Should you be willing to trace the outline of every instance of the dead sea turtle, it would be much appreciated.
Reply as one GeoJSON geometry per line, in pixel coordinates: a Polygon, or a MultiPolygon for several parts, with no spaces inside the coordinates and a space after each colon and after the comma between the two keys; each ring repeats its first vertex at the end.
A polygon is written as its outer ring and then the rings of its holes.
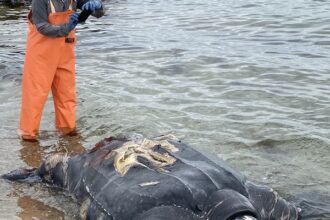
{"type": "Polygon", "coordinates": [[[262,220],[295,220],[299,218],[299,210],[292,204],[279,197],[277,193],[270,188],[257,185],[249,181],[242,175],[228,166],[224,161],[204,154],[194,149],[170,136],[152,139],[147,139],[141,136],[135,136],[131,138],[108,138],[101,141],[91,150],[85,153],[75,155],[55,154],[46,159],[39,168],[32,169],[16,170],[2,176],[2,178],[14,181],[27,182],[34,182],[43,181],[61,187],[74,195],[81,204],[80,214],[82,219],[137,220],[208,220],[237,220],[241,219],[262,220]]]}

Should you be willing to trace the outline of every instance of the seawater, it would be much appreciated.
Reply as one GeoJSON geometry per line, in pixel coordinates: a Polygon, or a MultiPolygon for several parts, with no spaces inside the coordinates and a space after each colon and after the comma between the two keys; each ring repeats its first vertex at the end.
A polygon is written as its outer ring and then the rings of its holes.
{"type": "MultiPolygon", "coordinates": [[[[171,132],[195,148],[217,155],[255,182],[273,187],[285,198],[298,204],[305,210],[304,219],[330,219],[330,67],[329,60],[330,38],[330,3],[324,0],[278,0],[214,1],[189,0],[175,1],[150,0],[142,1],[133,0],[129,1],[106,1],[107,15],[100,19],[90,18],[85,25],[78,25],[77,64],[77,125],[81,136],[65,138],[58,136],[54,127],[54,112],[51,94],[46,104],[42,120],[39,144],[23,143],[16,137],[19,116],[22,70],[24,58],[27,28],[26,16],[30,6],[11,8],[0,5],[0,174],[19,167],[37,166],[44,157],[55,152],[80,152],[90,148],[102,138],[128,132],[138,132],[150,137],[171,132]]],[[[78,207],[74,200],[63,192],[38,185],[32,187],[0,181],[0,219],[77,219],[78,207]]]]}

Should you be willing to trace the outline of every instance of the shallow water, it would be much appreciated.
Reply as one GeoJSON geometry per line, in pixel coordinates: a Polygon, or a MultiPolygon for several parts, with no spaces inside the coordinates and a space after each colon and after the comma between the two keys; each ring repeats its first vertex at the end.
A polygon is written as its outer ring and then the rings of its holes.
{"type": "MultiPolygon", "coordinates": [[[[125,132],[138,132],[150,136],[172,133],[196,148],[216,154],[256,182],[274,187],[287,199],[299,204],[305,210],[304,219],[330,219],[330,87],[329,40],[330,3],[320,0],[272,1],[261,0],[249,1],[203,1],[199,0],[165,1],[146,0],[148,1],[107,1],[108,15],[100,19],[89,19],[86,24],[78,26],[77,64],[78,126],[81,136],[68,138],[58,137],[53,125],[54,114],[50,95],[45,109],[41,127],[40,144],[28,144],[20,142],[16,136],[20,103],[20,87],[26,37],[26,21],[27,7],[12,10],[0,5],[0,174],[22,166],[37,166],[44,156],[58,151],[77,152],[89,149],[99,140],[105,137],[125,132]]],[[[75,200],[60,191],[39,186],[32,187],[0,181],[0,219],[76,219],[78,214],[75,200]]]]}

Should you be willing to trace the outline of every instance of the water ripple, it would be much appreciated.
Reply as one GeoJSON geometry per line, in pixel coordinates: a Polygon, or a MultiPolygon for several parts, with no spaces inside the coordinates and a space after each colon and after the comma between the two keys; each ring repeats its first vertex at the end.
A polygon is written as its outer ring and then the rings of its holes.
{"type": "MultiPolygon", "coordinates": [[[[7,155],[0,162],[0,172],[32,162],[37,163],[43,156],[60,151],[78,151],[84,148],[90,148],[103,137],[129,131],[141,132],[149,136],[172,132],[195,147],[205,151],[214,152],[257,182],[273,186],[282,193],[296,201],[304,197],[303,207],[316,209],[318,219],[326,219],[330,212],[327,197],[329,191],[330,107],[329,25],[330,5],[324,0],[273,1],[257,0],[220,2],[215,0],[205,1],[198,0],[166,1],[152,0],[142,1],[106,1],[107,15],[100,19],[91,18],[83,25],[78,25],[77,64],[78,125],[82,138],[77,140],[63,139],[58,136],[53,125],[54,113],[50,96],[45,109],[41,129],[41,146],[23,146],[16,138],[15,130],[18,123],[21,75],[24,56],[27,24],[25,18],[29,7],[10,9],[0,5],[0,111],[1,155],[7,155]]],[[[0,196],[2,205],[0,217],[7,219],[16,215],[17,206],[15,199],[36,204],[53,214],[71,219],[70,210],[40,195],[40,189],[36,189],[36,196],[44,205],[34,201],[27,192],[17,197],[0,196]]],[[[11,194],[11,189],[7,186],[0,189],[1,195],[11,194]]],[[[306,219],[316,217],[307,212],[306,219]]],[[[60,196],[59,201],[71,202],[60,196]]],[[[25,205],[23,209],[30,209],[25,205]]]]}

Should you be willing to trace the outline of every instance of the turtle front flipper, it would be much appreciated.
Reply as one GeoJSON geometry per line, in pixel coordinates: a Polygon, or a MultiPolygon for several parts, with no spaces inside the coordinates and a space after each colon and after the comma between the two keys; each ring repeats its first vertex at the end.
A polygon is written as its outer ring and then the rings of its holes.
{"type": "Polygon", "coordinates": [[[15,182],[29,183],[31,183],[29,184],[42,182],[42,180],[40,176],[39,177],[37,168],[24,168],[20,169],[14,170],[6,174],[2,175],[1,176],[2,179],[4,179],[15,182]]]}
{"type": "Polygon", "coordinates": [[[1,176],[0,177],[3,179],[9,180],[15,182],[28,183],[32,184],[33,183],[37,183],[44,182],[52,184],[59,186],[63,188],[66,186],[66,182],[67,178],[66,171],[69,158],[67,155],[60,154],[56,154],[48,157],[41,163],[40,167],[36,168],[23,168],[15,170],[1,176]]]}

